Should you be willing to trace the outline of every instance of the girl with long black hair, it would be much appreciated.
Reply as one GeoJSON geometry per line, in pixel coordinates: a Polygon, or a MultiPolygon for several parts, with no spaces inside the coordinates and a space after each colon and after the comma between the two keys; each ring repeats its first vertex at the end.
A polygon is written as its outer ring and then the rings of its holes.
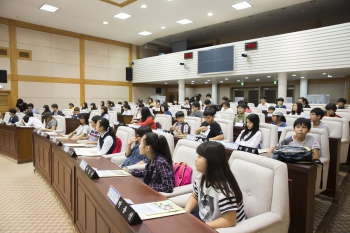
{"type": "Polygon", "coordinates": [[[116,139],[115,133],[113,127],[110,127],[109,122],[107,119],[103,118],[97,121],[96,129],[100,134],[98,141],[97,148],[99,152],[103,155],[110,154],[112,153],[115,147],[115,143],[116,139]]]}
{"type": "Polygon", "coordinates": [[[145,107],[142,107],[141,112],[141,118],[139,122],[135,123],[136,124],[142,126],[149,126],[152,130],[156,130],[156,125],[154,119],[154,118],[150,112],[149,108],[145,107]]]}
{"type": "Polygon", "coordinates": [[[295,102],[294,104],[293,102],[292,109],[292,113],[291,111],[290,115],[301,115],[302,111],[303,113],[303,108],[301,103],[299,102],[295,102]]]}
{"type": "Polygon", "coordinates": [[[259,144],[260,144],[262,139],[262,135],[260,131],[259,130],[259,126],[260,120],[258,115],[256,114],[249,114],[246,119],[246,123],[244,131],[243,129],[240,134],[236,140],[236,144],[237,143],[241,145],[254,148],[258,148],[259,144]]]}

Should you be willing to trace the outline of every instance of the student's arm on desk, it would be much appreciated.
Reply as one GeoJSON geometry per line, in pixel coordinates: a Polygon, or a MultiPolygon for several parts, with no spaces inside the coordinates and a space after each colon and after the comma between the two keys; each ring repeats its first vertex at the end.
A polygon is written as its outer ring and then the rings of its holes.
{"type": "Polygon", "coordinates": [[[215,137],[209,139],[210,141],[215,140],[224,140],[224,134],[220,134],[222,135],[219,135],[215,137]]]}
{"type": "Polygon", "coordinates": [[[131,137],[129,140],[127,145],[126,148],[125,156],[127,157],[130,156],[131,152],[131,144],[137,141],[137,138],[135,137],[131,137]]]}
{"type": "Polygon", "coordinates": [[[192,192],[192,193],[188,199],[185,206],[185,210],[190,213],[191,213],[198,204],[198,199],[196,195],[192,192]]]}
{"type": "Polygon", "coordinates": [[[267,152],[268,153],[273,153],[273,152],[275,148],[275,146],[271,147],[267,152]]]}
{"type": "Polygon", "coordinates": [[[319,155],[319,149],[317,148],[316,147],[313,151],[313,160],[319,160],[320,156],[319,155]]]}
{"type": "Polygon", "coordinates": [[[235,225],[236,223],[236,211],[226,211],[228,212],[223,213],[221,217],[216,219],[216,220],[210,222],[206,222],[207,225],[214,229],[221,228],[231,227],[235,225]]]}
{"type": "Polygon", "coordinates": [[[197,135],[202,131],[206,131],[207,126],[202,126],[198,128],[195,132],[196,136],[197,135]]]}

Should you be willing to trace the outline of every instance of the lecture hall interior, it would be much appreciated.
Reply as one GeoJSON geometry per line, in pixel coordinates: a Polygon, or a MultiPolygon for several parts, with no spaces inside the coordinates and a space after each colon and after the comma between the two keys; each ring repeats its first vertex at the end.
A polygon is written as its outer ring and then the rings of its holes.
{"type": "Polygon", "coordinates": [[[350,56],[350,0],[73,0],[0,0],[0,233],[35,232],[69,233],[74,232],[118,233],[145,232],[169,233],[174,232],[265,232],[346,233],[350,228],[350,103],[350,56]],[[287,151],[288,143],[291,148],[303,149],[304,154],[287,151]],[[253,146],[249,142],[258,137],[258,144],[253,146]],[[214,155],[209,150],[221,152],[214,155]]]}

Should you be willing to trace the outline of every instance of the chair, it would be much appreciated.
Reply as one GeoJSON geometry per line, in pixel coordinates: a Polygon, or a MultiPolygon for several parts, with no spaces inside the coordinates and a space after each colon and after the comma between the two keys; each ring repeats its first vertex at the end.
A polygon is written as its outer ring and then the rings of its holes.
{"type": "Polygon", "coordinates": [[[185,117],[184,121],[188,123],[188,124],[191,128],[191,132],[189,133],[194,134],[195,130],[196,130],[200,127],[202,122],[201,119],[202,118],[196,117],[185,116],[185,117]]]}
{"type": "Polygon", "coordinates": [[[240,151],[234,151],[231,155],[229,163],[230,168],[242,192],[243,196],[244,209],[247,219],[238,223],[233,227],[215,229],[221,233],[256,232],[288,232],[290,220],[289,211],[288,173],[286,164],[276,160],[240,151]]]}
{"type": "Polygon", "coordinates": [[[227,142],[232,142],[233,140],[233,121],[229,120],[221,119],[219,119],[215,121],[218,123],[219,123],[220,126],[224,135],[224,140],[229,141],[227,142]]]}
{"type": "Polygon", "coordinates": [[[216,114],[220,115],[220,118],[223,119],[229,120],[233,121],[235,116],[234,112],[218,111],[217,110],[216,114]]]}
{"type": "Polygon", "coordinates": [[[39,122],[42,122],[42,118],[41,114],[33,114],[33,116],[39,120],[41,121],[39,122]]]}
{"type": "Polygon", "coordinates": [[[120,163],[117,162],[119,161],[115,161],[116,164],[119,165],[126,159],[125,154],[126,149],[128,142],[129,141],[131,137],[135,137],[136,135],[136,133],[134,129],[126,126],[119,126],[116,133],[116,136],[121,139],[122,143],[121,152],[115,154],[111,154],[103,155],[103,157],[108,158],[121,157],[125,159],[120,163]]]}
{"type": "Polygon", "coordinates": [[[251,113],[262,113],[262,109],[254,107],[252,107],[249,109],[253,112],[251,113]]]}
{"type": "MultiPolygon", "coordinates": [[[[326,190],[327,185],[327,181],[329,166],[330,155],[329,148],[329,144],[328,133],[324,130],[323,129],[311,128],[310,132],[309,134],[313,135],[317,140],[320,146],[321,146],[320,153],[320,160],[323,164],[323,185],[322,189],[319,188],[321,179],[321,174],[322,166],[318,164],[317,173],[317,178],[316,183],[315,194],[318,194],[325,190],[326,190]]],[[[293,127],[289,126],[284,128],[280,137],[280,142],[286,138],[295,134],[293,127]]]]}
{"type": "Polygon", "coordinates": [[[68,118],[72,116],[73,112],[71,109],[63,109],[62,112],[65,116],[66,117],[68,118]]]}
{"type": "Polygon", "coordinates": [[[259,126],[259,128],[262,134],[262,149],[269,148],[276,145],[278,142],[278,127],[275,125],[270,124],[266,123],[260,123],[259,126]]]}
{"type": "Polygon", "coordinates": [[[92,117],[96,116],[97,115],[101,115],[101,111],[99,110],[93,110],[90,112],[89,121],[91,121],[92,117]]]}
{"type": "Polygon", "coordinates": [[[172,117],[170,115],[162,114],[157,114],[155,118],[155,122],[159,122],[161,125],[163,130],[169,130],[169,129],[172,125],[172,117]]]}
{"type": "Polygon", "coordinates": [[[255,104],[253,103],[248,103],[248,107],[250,108],[254,108],[255,106],[255,104]]]}
{"type": "Polygon", "coordinates": [[[172,134],[163,132],[158,130],[152,130],[153,132],[159,134],[157,135],[161,135],[165,137],[168,143],[171,154],[173,157],[174,149],[174,136],[172,134]]]}
{"type": "Polygon", "coordinates": [[[9,112],[6,112],[3,119],[3,122],[8,123],[9,119],[10,119],[10,115],[9,112]]]}
{"type": "Polygon", "coordinates": [[[61,116],[54,116],[54,117],[57,121],[57,127],[55,131],[54,129],[54,132],[62,134],[66,134],[66,124],[65,117],[61,116]]]}
{"type": "Polygon", "coordinates": [[[18,122],[21,122],[22,118],[26,115],[22,113],[16,113],[16,114],[18,118],[18,122]]]}
{"type": "Polygon", "coordinates": [[[41,115],[44,111],[44,109],[42,108],[38,109],[36,109],[36,113],[41,115]]]}
{"type": "Polygon", "coordinates": [[[276,108],[275,111],[278,112],[282,112],[285,116],[287,113],[286,109],[280,108],[276,108]]]}
{"type": "Polygon", "coordinates": [[[200,144],[199,142],[192,141],[184,139],[180,139],[177,143],[175,150],[174,149],[173,162],[176,163],[185,162],[188,166],[192,168],[191,184],[186,185],[177,187],[175,187],[172,193],[165,193],[161,192],[161,194],[169,198],[172,197],[179,196],[185,194],[191,193],[193,188],[193,184],[198,174],[199,174],[195,166],[195,159],[197,156],[196,150],[197,148],[200,144]]]}
{"type": "Polygon", "coordinates": [[[343,118],[348,120],[349,122],[350,120],[350,112],[341,111],[337,112],[339,111],[337,109],[336,114],[343,118]]]}
{"type": "Polygon", "coordinates": [[[252,114],[252,113],[257,114],[259,116],[260,122],[261,123],[265,123],[265,114],[261,113],[255,113],[254,112],[250,113],[246,113],[246,115],[252,114]]]}
{"type": "Polygon", "coordinates": [[[293,126],[295,120],[304,116],[299,115],[285,115],[286,121],[287,126],[293,126]]]}
{"type": "Polygon", "coordinates": [[[174,111],[178,109],[181,109],[181,105],[171,105],[170,107],[171,111],[174,111]]]}

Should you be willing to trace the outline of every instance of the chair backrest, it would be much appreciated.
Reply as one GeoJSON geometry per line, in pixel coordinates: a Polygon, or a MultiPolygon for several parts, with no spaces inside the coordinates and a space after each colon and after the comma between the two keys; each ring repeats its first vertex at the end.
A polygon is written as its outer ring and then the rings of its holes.
{"type": "Polygon", "coordinates": [[[183,139],[182,139],[177,142],[174,152],[173,157],[173,163],[177,163],[184,162],[193,170],[191,178],[191,183],[193,183],[199,173],[196,169],[195,162],[195,160],[197,156],[196,149],[200,144],[199,142],[183,139]]]}
{"type": "Polygon", "coordinates": [[[114,111],[118,113],[120,113],[122,108],[121,105],[115,105],[115,107],[113,107],[114,111]]]}
{"type": "Polygon", "coordinates": [[[26,115],[22,113],[16,113],[16,114],[18,118],[18,122],[21,122],[22,118],[26,115]]]}
{"type": "Polygon", "coordinates": [[[278,142],[278,127],[275,125],[270,124],[266,123],[260,123],[259,126],[260,131],[262,134],[262,149],[269,148],[276,145],[278,142]]]}
{"type": "Polygon", "coordinates": [[[92,117],[96,116],[97,115],[101,115],[101,110],[93,110],[90,112],[89,121],[91,121],[92,117]]]}
{"type": "Polygon", "coordinates": [[[196,117],[185,116],[185,120],[184,121],[188,123],[188,124],[191,128],[191,133],[194,134],[193,132],[199,128],[202,122],[201,119],[202,118],[196,117]]]}
{"type": "Polygon", "coordinates": [[[338,118],[333,118],[329,119],[328,117],[324,118],[322,120],[323,123],[327,124],[329,131],[329,137],[336,138],[341,138],[341,141],[349,141],[349,124],[347,120],[346,119],[338,118]],[[347,135],[344,134],[343,127],[343,123],[342,121],[345,121],[347,125],[347,130],[345,129],[347,133],[347,135]],[[334,119],[338,120],[339,119],[340,121],[334,121],[334,119]]]}
{"type": "Polygon", "coordinates": [[[38,114],[42,114],[44,111],[44,109],[42,108],[38,108],[40,109],[36,109],[36,113],[38,114]]]}
{"type": "Polygon", "coordinates": [[[283,220],[289,221],[289,204],[288,181],[288,170],[286,164],[279,161],[241,151],[233,151],[229,160],[229,165],[231,170],[235,177],[243,195],[244,209],[246,215],[248,219],[267,212],[277,213],[283,220]]]}
{"type": "Polygon", "coordinates": [[[253,103],[248,103],[249,108],[254,108],[255,106],[255,104],[253,103]]]}
{"type": "Polygon", "coordinates": [[[251,113],[262,113],[262,109],[254,107],[252,107],[249,109],[253,112],[251,113]]]}
{"type": "Polygon", "coordinates": [[[33,116],[39,120],[41,121],[39,122],[42,122],[42,118],[41,114],[33,114],[33,116]]]}
{"type": "Polygon", "coordinates": [[[178,109],[181,109],[181,105],[171,105],[170,107],[171,111],[174,111],[178,109]]]}
{"type": "Polygon", "coordinates": [[[161,135],[165,137],[168,143],[171,154],[173,157],[174,149],[174,136],[172,134],[163,132],[158,130],[153,130],[153,132],[159,134],[157,135],[161,135]]]}
{"type": "Polygon", "coordinates": [[[131,113],[132,115],[136,115],[136,114],[138,110],[134,107],[135,108],[131,107],[131,113]]]}
{"type": "Polygon", "coordinates": [[[65,116],[65,117],[70,118],[72,116],[73,112],[71,109],[63,109],[62,112],[65,116]]]}
{"type": "Polygon", "coordinates": [[[117,122],[117,112],[115,111],[108,111],[108,115],[110,116],[110,123],[113,124],[116,120],[117,122]]]}
{"type": "Polygon", "coordinates": [[[7,123],[8,123],[9,119],[10,119],[10,115],[9,112],[6,112],[4,116],[4,117],[3,121],[7,123]]]}
{"type": "Polygon", "coordinates": [[[265,123],[265,114],[261,113],[255,113],[254,112],[250,113],[246,113],[246,115],[252,114],[252,113],[257,114],[259,116],[260,122],[261,123],[265,123]]]}
{"type": "Polygon", "coordinates": [[[234,112],[218,111],[217,110],[216,114],[220,115],[221,119],[224,119],[233,121],[235,116],[234,112]]]}
{"type": "Polygon", "coordinates": [[[349,122],[350,120],[350,112],[341,112],[339,111],[338,113],[338,111],[335,113],[343,118],[348,120],[349,122]]]}
{"type": "Polygon", "coordinates": [[[276,108],[275,111],[278,112],[282,112],[285,116],[287,113],[286,109],[280,108],[276,108]]]}
{"type": "Polygon", "coordinates": [[[326,104],[309,104],[311,108],[312,109],[318,107],[318,108],[325,109],[326,104]]]}
{"type": "MultiPolygon", "coordinates": [[[[116,136],[121,139],[122,143],[121,152],[126,151],[126,147],[130,138],[136,136],[135,130],[129,127],[125,126],[119,126],[116,133],[116,136]]],[[[133,147],[133,144],[132,145],[133,147]]]]}
{"type": "MultiPolygon", "coordinates": [[[[187,117],[187,111],[184,109],[178,108],[176,109],[172,109],[172,117],[175,118],[176,113],[179,112],[183,112],[185,117],[186,115],[187,117]]],[[[177,106],[179,105],[174,105],[177,106]]]]}
{"type": "Polygon", "coordinates": [[[66,123],[65,119],[66,121],[65,117],[61,116],[54,116],[54,117],[57,121],[57,126],[56,130],[60,130],[62,133],[63,134],[67,133],[66,132],[66,123]]]}
{"type": "Polygon", "coordinates": [[[287,126],[293,126],[295,120],[304,116],[299,115],[285,115],[286,121],[287,126]]]}
{"type": "Polygon", "coordinates": [[[172,122],[172,117],[170,115],[164,114],[157,114],[155,118],[155,122],[159,122],[161,125],[163,130],[169,130],[170,126],[171,128],[172,122]]]}
{"type": "Polygon", "coordinates": [[[233,121],[229,120],[221,119],[217,119],[216,121],[220,126],[224,135],[224,140],[231,142],[233,141],[233,121]]]}

